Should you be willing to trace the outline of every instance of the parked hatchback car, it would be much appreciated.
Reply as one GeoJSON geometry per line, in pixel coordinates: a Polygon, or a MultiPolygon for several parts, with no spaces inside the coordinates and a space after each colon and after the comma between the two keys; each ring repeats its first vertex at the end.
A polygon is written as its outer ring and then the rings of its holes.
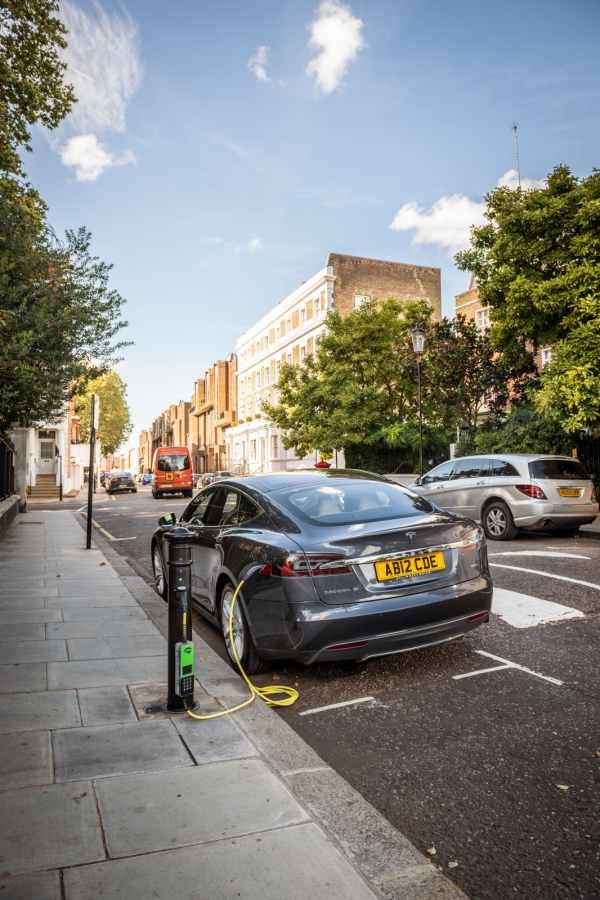
{"type": "Polygon", "coordinates": [[[135,480],[131,472],[125,471],[117,470],[110,473],[105,480],[105,490],[110,494],[121,491],[126,491],[137,492],[137,488],[135,480]]]}
{"type": "MultiPolygon", "coordinates": [[[[483,532],[479,526],[433,507],[427,500],[379,476],[350,470],[302,471],[226,479],[203,489],[188,505],[178,521],[190,530],[192,543],[191,596],[200,611],[220,629],[230,656],[228,618],[236,585],[243,579],[245,583],[234,611],[234,641],[240,660],[249,673],[258,671],[264,658],[291,658],[305,664],[342,659],[362,660],[450,641],[488,621],[492,592],[483,532]]],[[[174,513],[164,517],[152,539],[151,550],[156,589],[161,596],[166,597],[165,534],[176,519],[174,513]]]]}
{"type": "Polygon", "coordinates": [[[496,540],[507,540],[515,537],[519,529],[536,530],[577,530],[582,525],[593,521],[599,511],[598,499],[595,487],[589,475],[579,460],[564,456],[519,454],[462,457],[442,463],[411,484],[411,489],[447,511],[471,518],[481,523],[488,538],[496,540]]]}

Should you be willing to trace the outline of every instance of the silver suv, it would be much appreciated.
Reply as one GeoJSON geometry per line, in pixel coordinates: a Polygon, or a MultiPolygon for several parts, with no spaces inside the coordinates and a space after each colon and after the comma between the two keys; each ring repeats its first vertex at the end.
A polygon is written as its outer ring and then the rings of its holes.
{"type": "Polygon", "coordinates": [[[480,521],[488,538],[496,540],[508,540],[515,537],[519,529],[536,530],[570,530],[574,532],[582,525],[593,521],[599,512],[598,497],[594,484],[581,463],[576,459],[564,456],[517,454],[462,457],[442,463],[415,481],[410,487],[414,492],[426,497],[445,510],[480,521]]]}

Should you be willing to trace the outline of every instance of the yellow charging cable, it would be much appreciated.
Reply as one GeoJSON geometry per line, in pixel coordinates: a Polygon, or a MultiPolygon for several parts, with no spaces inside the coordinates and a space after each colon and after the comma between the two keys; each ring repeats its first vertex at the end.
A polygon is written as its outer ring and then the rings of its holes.
{"type": "Polygon", "coordinates": [[[284,685],[269,685],[261,688],[254,685],[244,670],[238,655],[233,633],[233,614],[238,595],[245,581],[241,580],[235,589],[228,616],[228,634],[233,657],[242,677],[250,690],[249,698],[236,706],[205,715],[199,715],[186,708],[187,716],[197,720],[207,720],[217,718],[234,713],[249,705],[258,697],[270,706],[279,707],[291,706],[299,699],[299,693],[295,688],[284,685]],[[275,699],[277,695],[281,695],[280,699],[275,699]]]}

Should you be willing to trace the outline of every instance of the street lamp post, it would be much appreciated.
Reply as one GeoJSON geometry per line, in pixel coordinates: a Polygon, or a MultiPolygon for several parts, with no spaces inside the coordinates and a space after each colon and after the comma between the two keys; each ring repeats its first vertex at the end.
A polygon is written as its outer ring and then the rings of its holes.
{"type": "Polygon", "coordinates": [[[419,425],[419,476],[423,476],[423,450],[422,405],[421,378],[421,360],[425,342],[425,331],[421,325],[417,325],[410,332],[413,349],[416,356],[417,370],[418,403],[419,425]]]}

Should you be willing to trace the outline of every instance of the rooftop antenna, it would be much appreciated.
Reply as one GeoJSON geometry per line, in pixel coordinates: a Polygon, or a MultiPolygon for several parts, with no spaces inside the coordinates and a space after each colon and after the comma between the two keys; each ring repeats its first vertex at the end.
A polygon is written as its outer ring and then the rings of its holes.
{"type": "Polygon", "coordinates": [[[517,123],[513,123],[512,127],[514,139],[515,163],[516,167],[518,183],[518,188],[521,189],[521,182],[520,159],[519,150],[518,131],[518,127],[517,123]]]}

